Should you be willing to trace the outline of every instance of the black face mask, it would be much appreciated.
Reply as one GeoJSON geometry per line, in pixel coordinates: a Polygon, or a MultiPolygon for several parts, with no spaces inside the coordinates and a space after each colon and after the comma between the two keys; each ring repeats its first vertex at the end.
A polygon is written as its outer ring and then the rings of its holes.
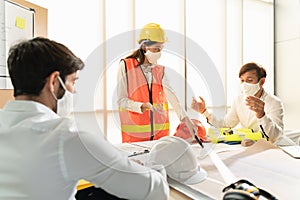
{"type": "Polygon", "coordinates": [[[277,200],[277,198],[271,195],[271,194],[264,190],[257,187],[253,184],[246,180],[244,180],[242,179],[228,186],[223,189],[223,193],[224,191],[225,193],[223,197],[223,200],[254,200],[258,199],[260,195],[265,197],[266,199],[273,200],[277,200]]]}

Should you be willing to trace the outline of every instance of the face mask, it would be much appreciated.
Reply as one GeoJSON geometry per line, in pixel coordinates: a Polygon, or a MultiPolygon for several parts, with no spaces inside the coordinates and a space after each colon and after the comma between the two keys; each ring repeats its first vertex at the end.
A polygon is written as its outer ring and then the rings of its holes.
{"type": "Polygon", "coordinates": [[[145,55],[149,62],[153,64],[157,64],[157,60],[161,57],[161,52],[158,52],[154,53],[149,50],[147,50],[145,54],[145,55]]]}
{"type": "Polygon", "coordinates": [[[60,82],[62,86],[65,91],[65,92],[62,98],[57,100],[57,114],[62,117],[66,117],[70,116],[70,114],[74,111],[73,100],[74,95],[66,89],[65,85],[61,79],[62,78],[58,77],[60,82]]]}
{"type": "Polygon", "coordinates": [[[57,114],[62,117],[66,117],[71,115],[70,114],[74,111],[73,100],[73,94],[67,90],[66,89],[64,96],[60,99],[58,100],[57,105],[57,114]]]}
{"type": "Polygon", "coordinates": [[[244,82],[241,85],[241,89],[243,94],[244,94],[245,97],[250,96],[254,96],[260,89],[260,87],[259,82],[255,84],[252,84],[244,82]]]}

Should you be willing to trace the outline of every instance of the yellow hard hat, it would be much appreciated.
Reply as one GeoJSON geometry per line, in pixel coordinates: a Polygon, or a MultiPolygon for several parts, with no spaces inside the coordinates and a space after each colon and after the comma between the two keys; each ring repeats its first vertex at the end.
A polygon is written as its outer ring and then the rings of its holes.
{"type": "Polygon", "coordinates": [[[143,40],[149,40],[155,42],[166,42],[165,34],[163,29],[161,28],[159,24],[153,23],[148,23],[150,24],[146,24],[142,29],[140,33],[138,41],[139,43],[143,40]]]}

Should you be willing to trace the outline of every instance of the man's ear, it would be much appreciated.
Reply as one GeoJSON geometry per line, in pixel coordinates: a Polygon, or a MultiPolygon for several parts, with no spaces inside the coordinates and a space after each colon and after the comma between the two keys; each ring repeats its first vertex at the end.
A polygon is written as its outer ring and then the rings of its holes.
{"type": "Polygon", "coordinates": [[[55,71],[51,73],[48,77],[46,84],[49,88],[51,92],[54,92],[55,87],[58,87],[55,85],[59,84],[58,79],[57,79],[60,73],[57,71],[55,71]]]}
{"type": "Polygon", "coordinates": [[[260,80],[260,86],[263,86],[265,82],[265,77],[262,77],[260,80]]]}

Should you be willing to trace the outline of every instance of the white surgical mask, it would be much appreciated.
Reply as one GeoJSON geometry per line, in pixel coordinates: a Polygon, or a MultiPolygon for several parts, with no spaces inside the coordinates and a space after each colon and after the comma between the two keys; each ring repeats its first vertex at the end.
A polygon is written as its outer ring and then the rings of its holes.
{"type": "Polygon", "coordinates": [[[161,57],[161,52],[158,52],[154,53],[149,50],[147,50],[145,54],[146,57],[151,64],[157,64],[157,60],[161,57]]]}
{"type": "Polygon", "coordinates": [[[59,76],[58,78],[62,86],[65,91],[65,92],[62,98],[57,100],[57,114],[62,117],[70,117],[70,114],[74,111],[74,107],[73,102],[74,97],[73,93],[69,92],[66,88],[64,83],[63,82],[59,76]]]}
{"type": "Polygon", "coordinates": [[[67,90],[66,89],[64,96],[60,99],[58,99],[57,106],[57,114],[62,117],[66,117],[70,116],[70,114],[74,111],[73,100],[73,93],[72,93],[67,90]]]}
{"type": "Polygon", "coordinates": [[[248,96],[253,96],[260,90],[260,86],[259,82],[255,84],[253,84],[244,82],[241,84],[241,88],[242,92],[246,98],[248,96]]]}

